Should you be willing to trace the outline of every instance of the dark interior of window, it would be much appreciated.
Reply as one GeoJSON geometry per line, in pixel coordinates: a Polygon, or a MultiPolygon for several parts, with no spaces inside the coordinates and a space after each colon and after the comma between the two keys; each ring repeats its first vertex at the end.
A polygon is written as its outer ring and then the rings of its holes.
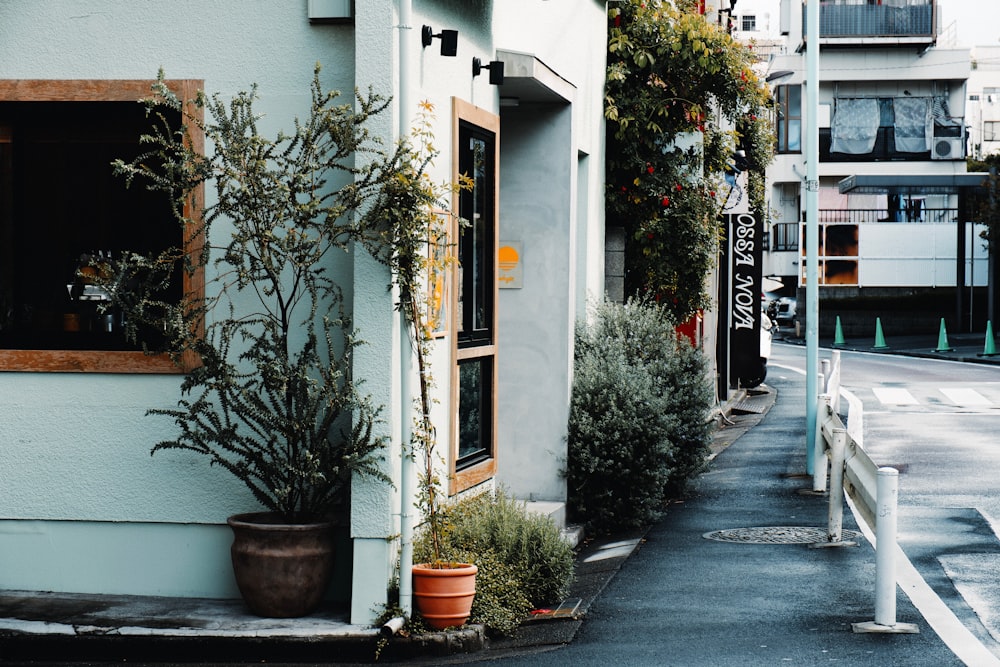
{"type": "Polygon", "coordinates": [[[472,188],[462,192],[459,199],[459,216],[465,221],[459,232],[458,253],[457,343],[464,356],[458,367],[458,419],[459,435],[457,469],[466,468],[493,457],[493,393],[495,369],[493,355],[494,334],[495,244],[495,134],[463,121],[459,128],[459,172],[472,178],[472,188]]]}
{"type": "MultiPolygon", "coordinates": [[[[123,338],[121,314],[101,307],[108,305],[107,294],[78,272],[94,258],[116,257],[125,250],[150,254],[181,243],[181,229],[172,217],[166,194],[149,191],[140,181],[127,188],[124,179],[113,174],[111,162],[118,158],[128,161],[140,154],[139,137],[152,127],[143,106],[136,102],[0,102],[0,348],[51,350],[137,350],[123,338]]],[[[182,294],[179,279],[173,293],[163,296],[178,300],[182,294]]],[[[156,341],[147,331],[142,337],[156,341]]]]}
{"type": "Polygon", "coordinates": [[[460,138],[459,171],[473,179],[473,188],[461,192],[459,216],[466,222],[461,229],[458,247],[459,260],[458,337],[460,346],[492,343],[493,291],[494,202],[493,169],[495,162],[493,135],[474,126],[462,124],[460,138]]]}
{"type": "Polygon", "coordinates": [[[482,357],[459,362],[459,459],[462,464],[468,465],[482,460],[490,456],[489,444],[491,440],[492,408],[491,394],[488,389],[492,376],[492,357],[482,357]]]}

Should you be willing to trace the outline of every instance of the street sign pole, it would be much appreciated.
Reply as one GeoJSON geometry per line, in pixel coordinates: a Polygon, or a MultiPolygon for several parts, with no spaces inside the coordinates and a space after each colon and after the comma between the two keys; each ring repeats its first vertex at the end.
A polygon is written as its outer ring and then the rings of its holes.
{"type": "Polygon", "coordinates": [[[819,110],[819,26],[820,0],[808,0],[807,8],[806,95],[807,108],[805,145],[806,155],[806,372],[806,430],[807,474],[814,475],[815,459],[814,449],[818,387],[818,323],[819,315],[818,292],[818,259],[819,237],[818,212],[819,178],[818,174],[819,148],[818,114],[819,110]]]}

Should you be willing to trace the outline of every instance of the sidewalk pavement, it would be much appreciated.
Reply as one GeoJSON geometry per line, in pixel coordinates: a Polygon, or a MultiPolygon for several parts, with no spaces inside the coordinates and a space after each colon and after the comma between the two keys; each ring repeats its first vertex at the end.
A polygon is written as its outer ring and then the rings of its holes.
{"type": "MultiPolygon", "coordinates": [[[[591,604],[608,585],[615,589],[602,603],[612,609],[651,594],[656,613],[642,622],[659,624],[656,637],[676,665],[817,664],[837,659],[843,664],[957,665],[961,663],[898,589],[897,619],[920,627],[917,635],[865,635],[852,633],[852,623],[873,620],[875,551],[859,535],[857,547],[814,549],[807,544],[826,534],[827,499],[808,492],[803,435],[804,379],[773,376],[771,385],[740,396],[728,405],[714,440],[711,467],[698,479],[693,496],[671,506],[665,519],[644,533],[585,542],[578,554],[576,580],[568,600],[545,618],[525,623],[514,638],[485,639],[479,627],[412,638],[393,638],[383,653],[383,661],[459,663],[568,646],[545,658],[550,662],[573,656],[577,634],[591,604]],[[649,581],[638,578],[649,570],[656,576],[649,581]]],[[[372,662],[379,630],[347,624],[345,611],[333,609],[305,619],[275,621],[247,615],[239,602],[0,592],[0,664],[217,662],[372,662]]],[[[843,528],[858,530],[848,510],[843,528]]],[[[914,351],[924,342],[913,340],[914,351]]]]}

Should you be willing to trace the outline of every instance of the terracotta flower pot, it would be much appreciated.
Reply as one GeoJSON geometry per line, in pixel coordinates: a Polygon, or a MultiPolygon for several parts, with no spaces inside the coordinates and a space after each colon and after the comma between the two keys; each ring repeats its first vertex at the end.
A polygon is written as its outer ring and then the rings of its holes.
{"type": "Polygon", "coordinates": [[[318,607],[327,589],[333,569],[335,555],[332,523],[320,521],[300,524],[283,524],[280,515],[265,512],[235,515],[226,520],[234,532],[231,554],[235,578],[243,599],[254,613],[264,617],[287,618],[304,616],[318,607]]]}
{"type": "Polygon", "coordinates": [[[434,567],[429,564],[415,564],[412,569],[414,601],[426,624],[434,630],[463,625],[469,617],[475,593],[475,579],[478,569],[477,565],[460,563],[441,567],[434,567]]]}

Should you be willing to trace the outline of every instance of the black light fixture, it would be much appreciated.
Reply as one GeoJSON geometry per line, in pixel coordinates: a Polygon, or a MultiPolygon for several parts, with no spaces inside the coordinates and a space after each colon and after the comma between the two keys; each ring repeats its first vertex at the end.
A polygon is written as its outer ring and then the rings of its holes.
{"type": "Polygon", "coordinates": [[[431,26],[423,24],[421,32],[422,46],[426,47],[431,45],[433,38],[441,38],[441,55],[451,57],[456,56],[457,52],[457,46],[458,30],[442,30],[439,34],[434,34],[431,26]]]}
{"type": "Polygon", "coordinates": [[[489,65],[483,65],[481,61],[478,57],[473,57],[472,70],[473,78],[481,74],[481,70],[485,69],[490,70],[489,83],[493,85],[502,85],[504,81],[504,61],[491,61],[489,65]]]}

